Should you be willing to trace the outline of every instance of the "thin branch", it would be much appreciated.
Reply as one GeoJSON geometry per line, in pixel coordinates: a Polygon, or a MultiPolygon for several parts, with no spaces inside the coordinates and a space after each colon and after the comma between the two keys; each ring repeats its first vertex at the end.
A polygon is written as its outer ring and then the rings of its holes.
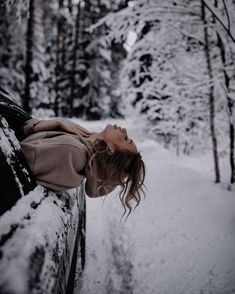
{"type": "Polygon", "coordinates": [[[206,2],[207,1],[203,0],[202,1],[207,8],[218,21],[222,26],[224,29],[228,34],[234,43],[235,43],[235,39],[231,33],[230,29],[227,28],[217,15],[206,2]]]}
{"type": "Polygon", "coordinates": [[[230,31],[231,26],[230,21],[230,17],[228,11],[227,6],[225,2],[225,0],[222,0],[226,14],[228,22],[228,30],[230,31]]]}
{"type": "Polygon", "coordinates": [[[204,45],[204,41],[195,35],[192,35],[184,30],[176,26],[171,23],[169,23],[169,26],[171,26],[177,30],[183,35],[185,35],[185,36],[196,40],[200,43],[204,45]]]}

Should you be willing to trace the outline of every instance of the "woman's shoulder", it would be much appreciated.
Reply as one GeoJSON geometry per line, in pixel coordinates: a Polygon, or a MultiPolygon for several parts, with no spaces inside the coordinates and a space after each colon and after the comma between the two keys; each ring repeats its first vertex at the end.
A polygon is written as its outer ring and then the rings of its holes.
{"type": "Polygon", "coordinates": [[[86,149],[86,145],[83,144],[83,139],[82,141],[80,135],[76,135],[61,131],[49,131],[45,136],[45,138],[53,138],[53,140],[50,140],[52,143],[60,145],[67,145],[80,149],[86,149]]]}

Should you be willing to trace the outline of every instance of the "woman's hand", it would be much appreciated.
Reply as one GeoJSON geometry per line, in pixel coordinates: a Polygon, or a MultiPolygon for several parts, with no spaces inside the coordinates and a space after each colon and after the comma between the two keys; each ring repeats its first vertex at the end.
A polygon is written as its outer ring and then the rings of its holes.
{"type": "Polygon", "coordinates": [[[79,134],[85,137],[89,137],[91,135],[95,133],[96,132],[91,132],[88,130],[82,127],[78,124],[71,121],[71,120],[66,119],[62,119],[58,121],[61,129],[74,134],[79,134]]]}
{"type": "Polygon", "coordinates": [[[96,132],[91,132],[86,129],[75,123],[70,120],[66,119],[60,119],[56,118],[56,119],[47,120],[43,120],[37,123],[33,128],[34,131],[37,132],[48,131],[59,130],[63,130],[73,134],[79,134],[85,137],[89,137],[91,135],[95,133],[96,132]]]}

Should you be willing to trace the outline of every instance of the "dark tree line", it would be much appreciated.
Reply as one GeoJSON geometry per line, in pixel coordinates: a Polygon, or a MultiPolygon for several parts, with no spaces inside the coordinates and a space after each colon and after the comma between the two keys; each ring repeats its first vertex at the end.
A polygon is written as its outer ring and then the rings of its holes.
{"type": "Polygon", "coordinates": [[[103,117],[114,117],[122,115],[119,106],[120,96],[114,91],[118,84],[117,76],[121,63],[127,54],[122,42],[118,43],[114,41],[110,43],[103,42],[102,37],[108,27],[104,25],[92,32],[88,30],[91,25],[110,12],[119,10],[127,7],[129,1],[110,1],[110,3],[100,0],[72,1],[59,0],[47,1],[33,0],[23,1],[17,4],[5,2],[0,8],[0,84],[15,94],[23,108],[30,114],[43,109],[47,111],[52,116],[84,117],[88,119],[99,119],[103,117]]]}

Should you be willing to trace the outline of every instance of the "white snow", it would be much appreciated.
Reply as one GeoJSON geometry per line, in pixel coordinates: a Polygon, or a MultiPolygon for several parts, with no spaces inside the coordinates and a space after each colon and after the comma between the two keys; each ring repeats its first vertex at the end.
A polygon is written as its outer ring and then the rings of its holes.
{"type": "MultiPolygon", "coordinates": [[[[76,189],[70,189],[59,199],[56,194],[50,191],[47,198],[44,194],[45,189],[38,185],[35,189],[25,196],[18,200],[16,204],[8,211],[3,214],[0,219],[0,239],[4,240],[4,235],[9,234],[14,227],[17,227],[13,235],[3,244],[1,244],[0,281],[1,290],[5,293],[13,293],[24,294],[28,293],[28,280],[32,281],[34,278],[29,274],[32,255],[36,253],[36,248],[40,250],[43,248],[43,254],[42,258],[43,264],[40,269],[39,283],[41,281],[40,286],[37,290],[42,293],[51,293],[57,278],[57,277],[49,274],[49,272],[58,270],[58,266],[55,261],[54,255],[56,249],[58,259],[63,257],[67,242],[75,240],[69,236],[69,232],[66,228],[70,227],[74,224],[78,217],[77,207],[74,203],[77,194],[76,189]],[[68,213],[64,213],[61,209],[64,205],[64,198],[68,199],[72,208],[68,213]],[[34,210],[31,205],[33,201],[36,204],[42,203],[34,210]],[[57,204],[55,206],[54,200],[57,204]]],[[[35,268],[31,275],[35,275],[35,268]]],[[[64,272],[67,276],[68,271],[64,272]]],[[[73,248],[72,246],[67,249],[73,248]]]]}
{"type": "Polygon", "coordinates": [[[155,141],[148,139],[142,130],[141,122],[128,120],[112,120],[100,122],[85,122],[77,120],[83,126],[99,132],[108,123],[117,123],[129,130],[129,136],[135,140],[143,156],[146,166],[146,185],[148,189],[146,193],[146,199],[141,202],[134,213],[130,215],[126,223],[119,223],[123,210],[117,193],[118,189],[108,196],[94,199],[87,197],[86,260],[85,268],[78,282],[74,293],[84,294],[123,293],[148,294],[152,293],[163,294],[210,294],[228,294],[235,293],[235,192],[226,190],[229,179],[229,162],[227,157],[220,160],[222,176],[222,182],[214,185],[212,154],[208,153],[177,157],[172,151],[164,149],[155,141]]]}

